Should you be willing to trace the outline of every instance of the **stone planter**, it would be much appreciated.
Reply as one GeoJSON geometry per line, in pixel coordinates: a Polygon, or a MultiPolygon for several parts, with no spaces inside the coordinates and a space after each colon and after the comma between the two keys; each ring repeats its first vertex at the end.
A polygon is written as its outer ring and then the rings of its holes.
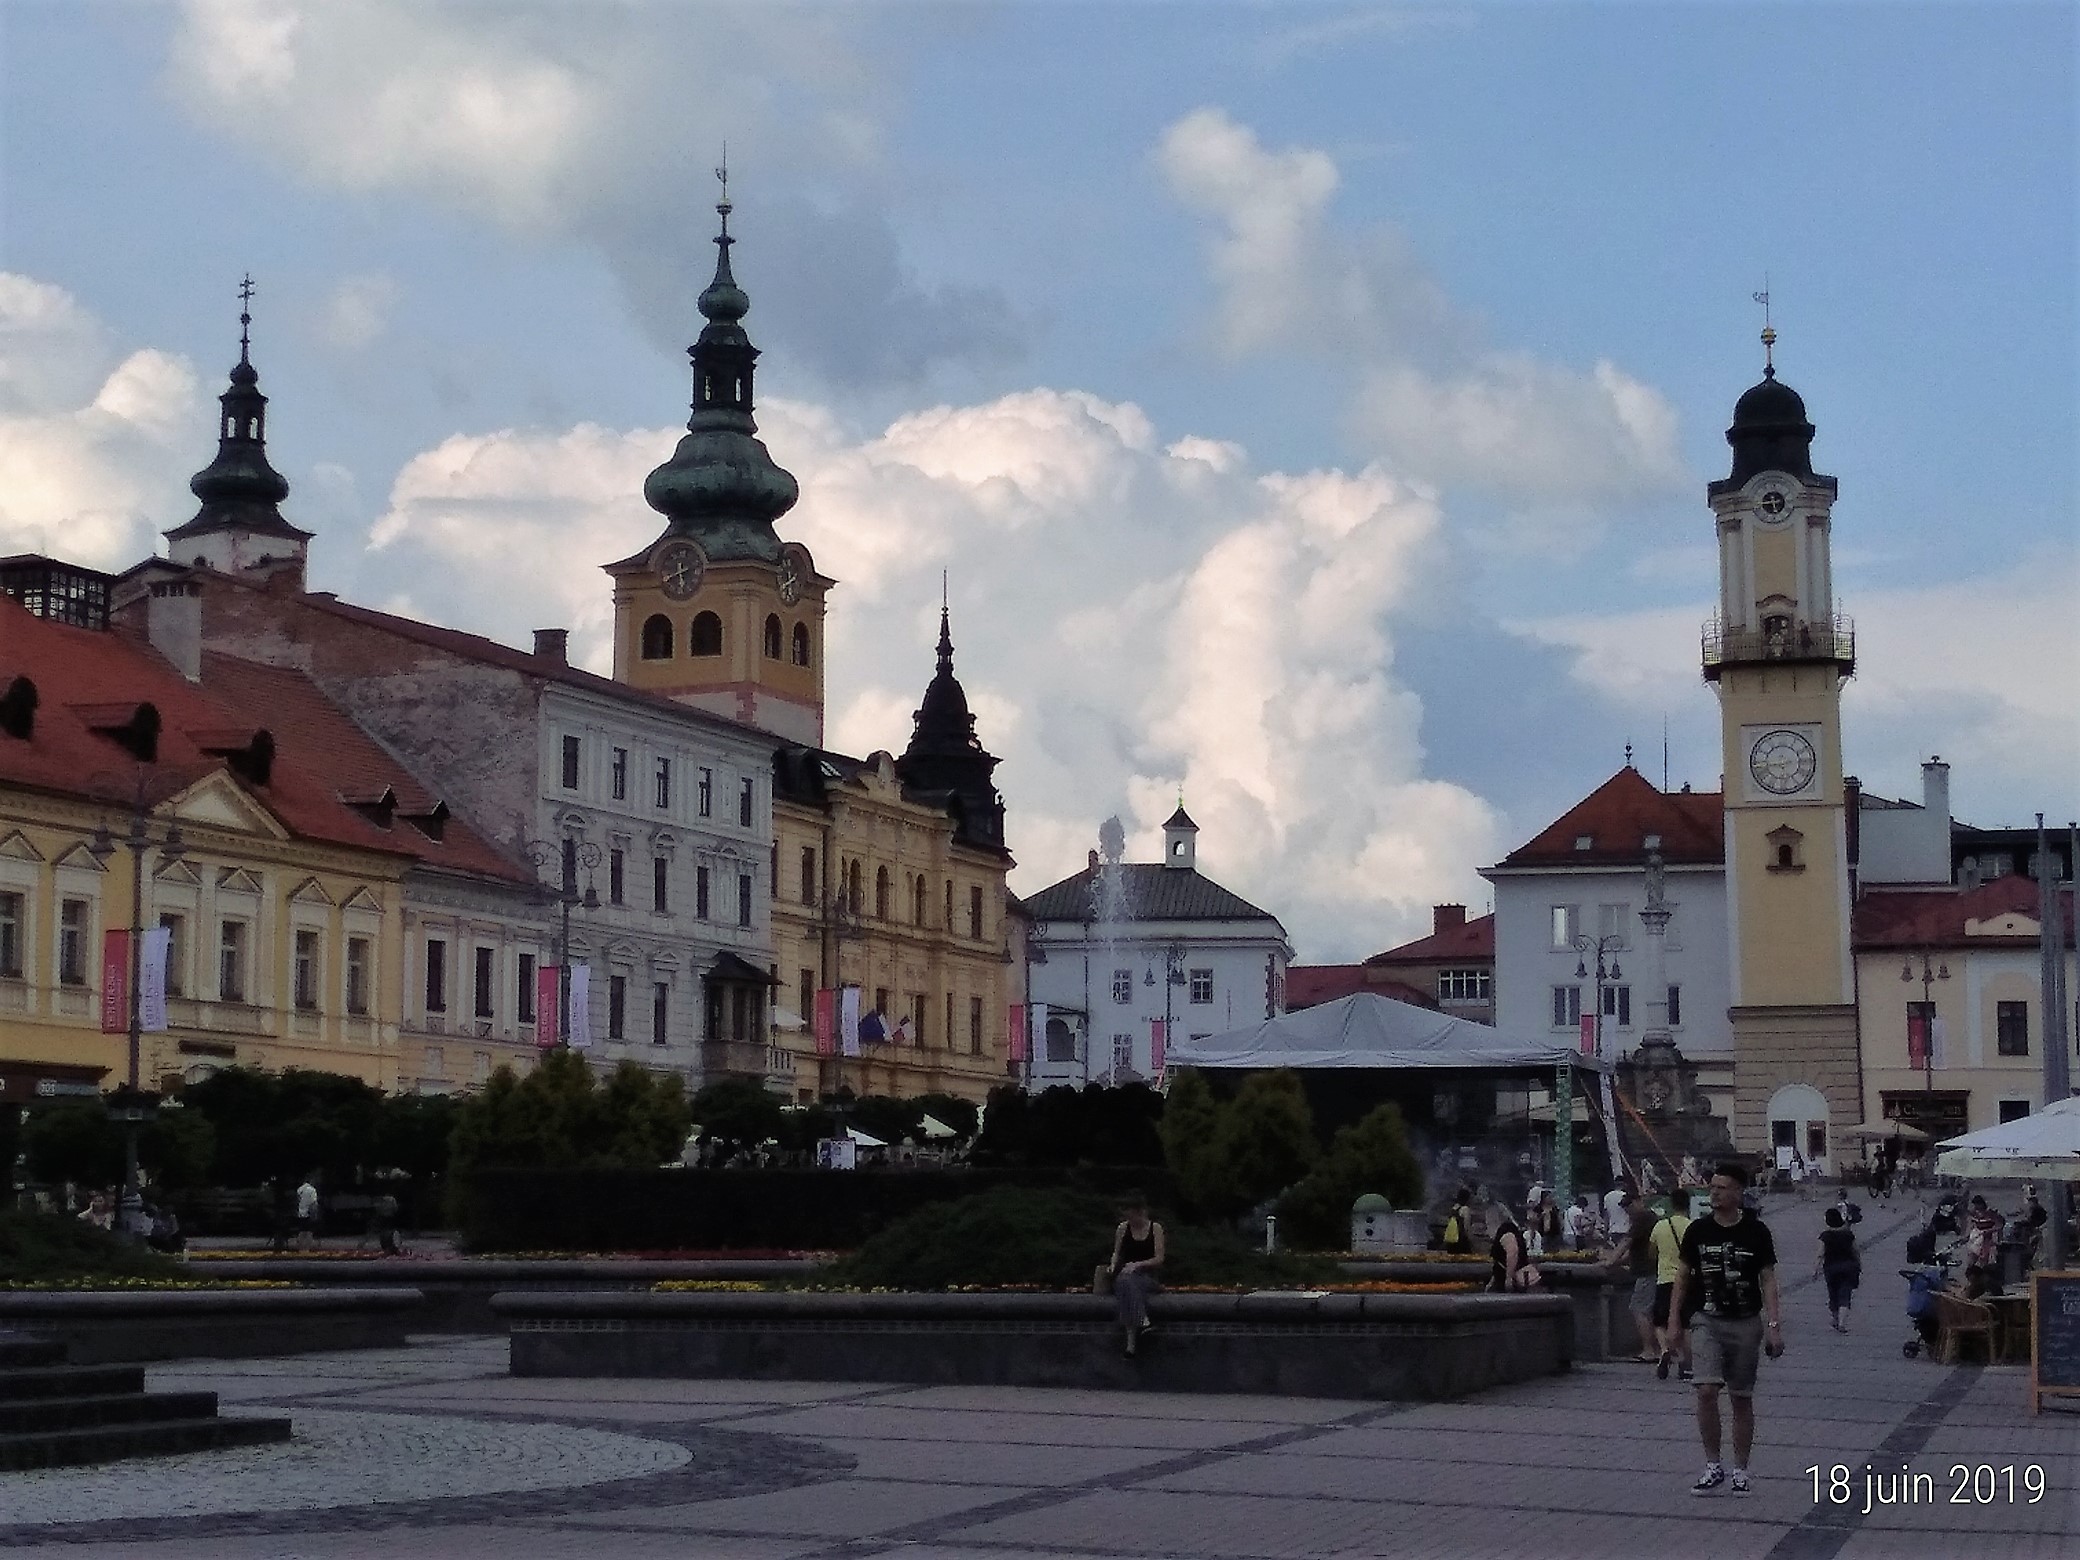
{"type": "Polygon", "coordinates": [[[0,1293],[0,1328],[15,1328],[61,1342],[72,1364],[90,1365],[198,1357],[254,1357],[323,1350],[404,1346],[421,1298],[416,1289],[19,1291],[0,1293]]]}

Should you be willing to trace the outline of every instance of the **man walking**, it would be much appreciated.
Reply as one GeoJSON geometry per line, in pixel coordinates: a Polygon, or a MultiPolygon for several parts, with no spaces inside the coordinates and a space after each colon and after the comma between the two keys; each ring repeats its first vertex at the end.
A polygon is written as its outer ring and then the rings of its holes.
{"type": "Polygon", "coordinates": [[[1783,1353],[1780,1302],[1773,1237],[1765,1223],[1742,1205],[1749,1179],[1745,1166],[1730,1161],[1718,1167],[1709,1184],[1711,1215],[1693,1222],[1684,1234],[1670,1311],[1669,1337],[1679,1353],[1685,1341],[1685,1294],[1695,1289],[1703,1298],[1691,1348],[1699,1432],[1706,1459],[1704,1470],[1692,1487],[1693,1494],[1707,1495],[1729,1482],[1721,1455],[1720,1393],[1723,1388],[1732,1399],[1733,1464],[1730,1483],[1734,1493],[1748,1493],[1754,1429],[1753,1396],[1761,1355],[1776,1359],[1783,1353]]]}

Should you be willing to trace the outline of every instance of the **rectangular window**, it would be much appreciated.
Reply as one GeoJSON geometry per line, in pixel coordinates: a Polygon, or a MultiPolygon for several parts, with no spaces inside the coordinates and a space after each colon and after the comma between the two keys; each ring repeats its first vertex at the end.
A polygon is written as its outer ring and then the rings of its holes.
{"type": "Polygon", "coordinates": [[[1552,1025],[1557,1028],[1573,1028],[1579,1025],[1581,1013],[1581,992],[1578,986],[1569,985],[1552,987],[1552,1025]]]}
{"type": "Polygon", "coordinates": [[[220,924],[219,1001],[243,1003],[246,999],[247,927],[243,921],[225,920],[220,924]]]}
{"type": "Polygon", "coordinates": [[[669,984],[661,982],[653,984],[652,1025],[652,1044],[661,1046],[667,1044],[669,984]]]}
{"type": "Polygon", "coordinates": [[[561,781],[563,788],[574,790],[578,788],[580,781],[581,739],[574,735],[565,735],[562,739],[562,766],[561,781]]]}
{"type": "Polygon", "coordinates": [[[576,894],[577,863],[577,843],[574,838],[567,836],[561,841],[561,874],[563,891],[567,895],[576,894]]]}
{"type": "Polygon", "coordinates": [[[23,975],[24,909],[24,896],[16,892],[0,893],[0,977],[20,979],[23,975]]]}
{"type": "Polygon", "coordinates": [[[627,800],[629,753],[628,748],[616,746],[612,750],[610,772],[612,800],[627,800]]]}
{"type": "Polygon", "coordinates": [[[696,867],[695,904],[696,919],[707,920],[710,914],[710,869],[704,864],[696,867]]]}
{"type": "Polygon", "coordinates": [[[616,974],[610,976],[608,986],[607,1038],[611,1040],[625,1039],[626,977],[616,974]]]}
{"type": "Polygon", "coordinates": [[[983,904],[984,899],[983,890],[980,886],[971,886],[969,904],[969,937],[980,941],[984,935],[983,904]]]}
{"type": "Polygon", "coordinates": [[[1619,1027],[1629,1027],[1631,1023],[1631,1008],[1630,989],[1628,985],[1604,986],[1603,993],[1603,1013],[1605,1017],[1613,1018],[1619,1027]]]}
{"type": "Polygon", "coordinates": [[[1681,990],[1679,985],[1670,985],[1667,989],[1667,1023],[1672,1028],[1681,1026],[1681,990]]]}
{"type": "Polygon", "coordinates": [[[1996,1004],[1996,1023],[1997,1053],[2002,1056],[2029,1056],[2028,1005],[2026,1001],[2001,1001],[1996,1004]]]}
{"type": "Polygon", "coordinates": [[[653,858],[653,912],[661,914],[668,913],[669,907],[668,892],[668,859],[661,856],[653,858]]]}
{"type": "Polygon", "coordinates": [[[346,945],[345,991],[346,1010],[352,1016],[366,1016],[368,1012],[371,978],[370,961],[372,949],[371,940],[365,937],[348,937],[346,945]]]}
{"type": "Polygon", "coordinates": [[[1441,969],[1438,978],[1438,994],[1440,1001],[1461,1002],[1483,1002],[1492,1000],[1492,972],[1485,968],[1441,969]]]}
{"type": "Polygon", "coordinates": [[[698,771],[696,802],[697,815],[704,818],[711,816],[713,797],[713,770],[707,767],[701,767],[698,771]]]}
{"type": "Polygon", "coordinates": [[[803,847],[801,851],[800,872],[800,902],[805,905],[815,905],[818,901],[817,853],[813,847],[803,847]]]}
{"type": "Polygon", "coordinates": [[[1112,998],[1116,1004],[1127,1004],[1131,1002],[1133,993],[1133,974],[1131,969],[1114,969],[1111,982],[1112,998]]]}
{"type": "Polygon", "coordinates": [[[520,953],[517,957],[516,1004],[517,1023],[530,1026],[536,1019],[536,956],[532,953],[520,953]]]}
{"type": "MultiPolygon", "coordinates": [[[[159,926],[168,932],[165,980],[165,991],[168,996],[179,997],[185,993],[186,939],[185,917],[177,913],[164,912],[159,915],[159,926]]],[[[4,962],[0,962],[0,973],[5,973],[4,962]]]]}
{"type": "Polygon", "coordinates": [[[1113,1046],[1112,1067],[1115,1074],[1122,1074],[1131,1070],[1133,1063],[1133,1038],[1131,1034],[1122,1033],[1113,1035],[1113,1046]]]}
{"type": "Polygon", "coordinates": [[[741,927],[750,927],[753,923],[753,878],[751,874],[745,873],[738,875],[738,915],[737,924],[741,927]]]}
{"type": "Polygon", "coordinates": [[[625,904],[625,854],[620,848],[610,849],[608,862],[609,872],[609,902],[612,906],[625,904]]]}
{"type": "Polygon", "coordinates": [[[1189,1001],[1195,1004],[1211,1004],[1214,999],[1214,971],[1210,968],[1196,968],[1189,971],[1189,1001]]]}
{"type": "Polygon", "coordinates": [[[739,810],[739,825],[749,828],[753,822],[754,800],[754,780],[749,777],[743,777],[740,783],[739,810]]]}
{"type": "Polygon", "coordinates": [[[293,1002],[297,1010],[310,1011],[318,1008],[319,973],[319,933],[314,930],[297,929],[294,934],[293,959],[293,1002]]]}
{"type": "Polygon", "coordinates": [[[60,983],[70,985],[83,985],[86,981],[86,950],[88,931],[89,902],[81,899],[66,899],[61,902],[58,953],[58,972],[60,983]]]}
{"type": "Polygon", "coordinates": [[[799,970],[798,991],[798,1016],[806,1024],[814,1024],[816,981],[815,970],[803,968],[799,970]]]}
{"type": "Polygon", "coordinates": [[[1551,945],[1556,950],[1573,950],[1576,936],[1580,933],[1580,907],[1576,905],[1553,905],[1550,913],[1551,945]]]}
{"type": "Polygon", "coordinates": [[[921,1049],[926,1045],[926,1023],[928,1008],[927,994],[921,993],[912,993],[911,1013],[913,1032],[911,1038],[913,1043],[921,1049]]]}
{"type": "Polygon", "coordinates": [[[2030,1100],[2024,1099],[2002,1099],[1997,1102],[1998,1121],[2003,1124],[2027,1117],[2031,1112],[2030,1100]]]}
{"type": "Polygon", "coordinates": [[[669,809],[671,802],[671,764],[669,759],[660,758],[656,761],[654,794],[656,807],[660,809],[669,809]]]}
{"type": "Polygon", "coordinates": [[[445,1012],[447,1007],[446,990],[446,958],[447,946],[445,940],[428,938],[425,949],[425,1009],[429,1014],[445,1012]]]}
{"type": "Polygon", "coordinates": [[[1598,936],[1617,939],[1615,946],[1622,948],[1629,946],[1626,940],[1631,917],[1630,905],[1621,903],[1605,903],[1598,906],[1598,936]]]}
{"type": "Polygon", "coordinates": [[[479,1019],[493,1019],[495,1011],[495,949],[487,947],[479,947],[474,950],[474,991],[473,1016],[479,1019]]]}
{"type": "Polygon", "coordinates": [[[983,1055],[983,1000],[979,997],[972,997],[969,1006],[969,1029],[970,1051],[972,1055],[983,1055]]]}

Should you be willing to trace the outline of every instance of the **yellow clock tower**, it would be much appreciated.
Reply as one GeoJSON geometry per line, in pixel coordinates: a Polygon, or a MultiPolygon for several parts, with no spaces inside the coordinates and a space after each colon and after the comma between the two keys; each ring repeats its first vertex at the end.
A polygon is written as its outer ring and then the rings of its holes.
{"type": "Polygon", "coordinates": [[[777,465],[756,435],[752,381],[758,353],[741,324],[750,302],[730,271],[729,201],[724,186],[716,274],[697,302],[706,324],[689,352],[694,372],[693,416],[672,457],[645,480],[644,499],[667,519],[664,531],[642,551],[604,567],[614,581],[614,678],[806,744],[820,745],[823,733],[825,596],[834,581],[818,574],[806,546],[780,540],[773,526],[798,499],[797,480],[777,465]]]}
{"type": "MultiPolygon", "coordinates": [[[[1801,399],[1766,363],[1764,379],[1740,396],[1726,437],[1733,450],[1731,473],[1707,488],[1719,543],[1721,603],[1703,638],[1703,673],[1719,693],[1723,727],[1726,875],[1730,937],[1736,1144],[1754,1152],[1794,1148],[1807,1163],[1830,1162],[1841,1147],[1830,1136],[1862,1118],[1849,924],[1851,911],[1840,717],[1841,688],[1854,669],[1853,629],[1833,608],[1830,561],[1831,510],[1838,483],[1813,471],[1809,448],[1815,432],[1801,399]]],[[[1776,338],[1765,328],[1766,360],[1776,338]]]]}

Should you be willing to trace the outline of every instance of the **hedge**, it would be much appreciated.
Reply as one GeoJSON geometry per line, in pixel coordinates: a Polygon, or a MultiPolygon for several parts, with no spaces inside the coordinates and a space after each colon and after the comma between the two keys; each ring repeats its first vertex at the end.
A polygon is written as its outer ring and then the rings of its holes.
{"type": "Polygon", "coordinates": [[[1005,1187],[1073,1190],[1113,1200],[1129,1188],[1141,1188],[1158,1207],[1174,1206],[1175,1190],[1166,1171],[1143,1166],[1109,1167],[1082,1166],[935,1170],[730,1169],[726,1170],[583,1170],[481,1169],[458,1179],[453,1207],[460,1241],[469,1251],[641,1251],[757,1249],[846,1250],[855,1248],[881,1229],[927,1205],[1005,1187]]]}

